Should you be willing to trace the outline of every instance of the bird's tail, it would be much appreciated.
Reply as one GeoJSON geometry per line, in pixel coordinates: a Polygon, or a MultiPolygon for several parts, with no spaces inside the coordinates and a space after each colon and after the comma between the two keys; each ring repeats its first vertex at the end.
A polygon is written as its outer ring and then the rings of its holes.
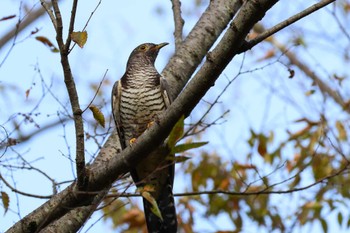
{"type": "Polygon", "coordinates": [[[157,199],[156,199],[158,207],[161,213],[163,220],[154,214],[151,209],[153,205],[145,199],[143,199],[144,209],[145,214],[146,218],[147,228],[149,233],[177,233],[177,219],[174,199],[172,191],[172,182],[173,181],[169,180],[166,185],[164,185],[157,199]]]}

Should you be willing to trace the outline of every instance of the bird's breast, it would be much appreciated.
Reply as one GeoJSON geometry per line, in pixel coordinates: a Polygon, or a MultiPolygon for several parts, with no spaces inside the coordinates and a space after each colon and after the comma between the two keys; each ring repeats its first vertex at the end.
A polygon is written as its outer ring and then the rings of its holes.
{"type": "Polygon", "coordinates": [[[122,89],[120,107],[120,116],[121,124],[123,128],[126,142],[128,142],[131,138],[135,138],[141,135],[146,129],[148,124],[152,121],[154,121],[158,114],[164,111],[166,106],[162,95],[160,85],[156,86],[146,85],[141,85],[136,88],[128,88],[122,89]]]}

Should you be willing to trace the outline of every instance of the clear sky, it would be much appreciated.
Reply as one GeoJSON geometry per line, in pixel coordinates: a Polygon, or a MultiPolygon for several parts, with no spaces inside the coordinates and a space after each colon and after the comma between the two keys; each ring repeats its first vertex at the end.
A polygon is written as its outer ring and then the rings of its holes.
{"type": "MultiPolygon", "coordinates": [[[[143,1],[139,0],[121,1],[102,0],[101,4],[94,14],[86,29],[88,33],[88,40],[84,48],[75,47],[70,58],[72,68],[80,98],[80,102],[83,108],[89,104],[94,94],[90,83],[98,84],[107,70],[106,83],[102,86],[103,98],[109,103],[105,106],[99,105],[106,116],[110,116],[109,97],[113,82],[119,79],[124,72],[127,59],[133,48],[144,42],[167,42],[171,44],[162,50],[156,64],[160,72],[174,51],[173,30],[173,21],[170,1],[155,0],[143,1]]],[[[0,123],[11,130],[8,119],[16,116],[22,125],[24,133],[29,133],[36,129],[35,122],[41,127],[58,119],[57,112],[68,106],[66,91],[63,82],[59,54],[53,52],[32,37],[26,38],[36,28],[40,30],[35,36],[44,36],[55,43],[55,34],[49,17],[45,16],[20,33],[15,46],[0,69],[0,85],[6,87],[6,91],[0,91],[0,123]],[[23,122],[23,114],[33,112],[32,116],[35,123],[23,122]],[[60,103],[48,92],[45,85],[53,85],[52,91],[60,103]],[[28,97],[26,97],[26,90],[30,90],[28,97]]],[[[278,69],[272,66],[263,69],[254,76],[250,72],[239,77],[222,98],[223,104],[218,106],[210,117],[214,119],[227,109],[231,110],[224,128],[213,127],[211,133],[204,136],[203,140],[208,140],[212,149],[226,143],[227,147],[218,149],[221,154],[231,160],[244,160],[238,156],[245,153],[249,148],[240,144],[242,139],[249,136],[249,127],[262,130],[271,127],[281,127],[281,141],[284,135],[281,125],[294,120],[301,113],[312,114],[307,111],[309,106],[303,106],[300,112],[290,106],[280,106],[286,103],[275,98],[267,99],[271,90],[262,90],[261,87],[278,88],[283,85],[289,86],[290,97],[297,102],[304,90],[300,88],[300,79],[294,82],[288,79],[288,71],[277,63],[278,69]],[[272,75],[286,77],[272,83],[264,77],[272,75]],[[262,117],[267,108],[269,113],[267,118],[262,117]],[[256,115],[261,116],[257,121],[256,115]],[[250,109],[254,103],[254,110],[250,109]]],[[[59,126],[35,137],[31,140],[9,149],[2,159],[9,163],[17,157],[16,153],[22,154],[25,159],[43,170],[58,182],[74,179],[74,169],[69,159],[70,154],[74,156],[74,128],[71,121],[65,127],[59,126]]],[[[34,194],[47,195],[51,194],[50,182],[37,172],[16,170],[12,172],[2,168],[1,173],[23,191],[34,194]]],[[[11,197],[10,209],[6,215],[0,218],[0,233],[45,201],[14,194],[5,188],[11,197]]],[[[223,76],[209,92],[204,100],[213,100],[227,82],[237,74],[237,70],[244,57],[238,55],[225,71],[223,76]]],[[[184,33],[188,34],[207,4],[194,8],[195,1],[182,1],[185,24],[184,33]]],[[[81,30],[99,1],[80,1],[75,29],[81,30]]],[[[310,23],[304,27],[311,33],[319,33],[327,27],[329,13],[323,11],[311,17],[310,23]],[[315,25],[320,26],[320,31],[315,30],[315,25]]],[[[98,220],[102,213],[98,212],[93,215],[93,220],[89,221],[83,232],[96,222],[88,232],[113,232],[109,224],[98,220]]],[[[2,0],[0,4],[0,18],[12,14],[19,15],[19,1],[2,0]]],[[[251,70],[262,67],[269,62],[257,64],[257,58],[264,56],[260,51],[248,51],[243,70],[251,70]]],[[[271,26],[287,17],[283,6],[278,6],[267,15],[266,24],[271,26]]],[[[311,45],[309,51],[311,55],[305,60],[313,60],[316,55],[319,66],[326,66],[329,61],[324,55],[326,50],[316,50],[311,45]]],[[[61,9],[66,25],[70,14],[70,2],[62,0],[61,9]]],[[[16,23],[16,19],[0,22],[0,36],[16,23]]],[[[320,224],[313,224],[299,230],[301,232],[320,232],[320,224]]],[[[344,69],[337,57],[331,57],[334,64],[326,72],[344,69]]],[[[202,102],[189,120],[197,119],[206,104],[202,102]]],[[[287,10],[290,15],[303,5],[303,1],[299,1],[287,10]]],[[[0,50],[0,64],[10,47],[11,42],[0,50]]],[[[183,190],[184,177],[177,177],[181,182],[175,182],[175,190],[183,190]]],[[[87,144],[87,150],[92,153],[96,150],[96,145],[91,139],[87,144]]],[[[255,232],[257,228],[253,225],[244,227],[244,232],[255,232]]],[[[232,227],[222,218],[219,225],[225,229],[232,227]]],[[[40,6],[39,1],[29,0],[27,6],[40,6]]],[[[277,36],[283,42],[289,40],[283,32],[277,36]]],[[[307,21],[303,20],[293,28],[297,30],[307,21]]],[[[198,229],[206,229],[207,222],[202,222],[198,229]]],[[[83,117],[87,120],[92,119],[88,112],[83,117]]],[[[92,125],[85,124],[88,130],[93,131],[92,125]]],[[[285,197],[276,197],[276,203],[285,197]]],[[[0,189],[6,187],[0,183],[0,189]]],[[[315,104],[319,101],[316,97],[315,104]]]]}

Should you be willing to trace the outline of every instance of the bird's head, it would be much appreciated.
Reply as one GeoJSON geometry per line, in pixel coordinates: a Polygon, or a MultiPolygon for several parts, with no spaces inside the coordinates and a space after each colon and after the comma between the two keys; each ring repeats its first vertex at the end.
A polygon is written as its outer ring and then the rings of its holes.
{"type": "Polygon", "coordinates": [[[148,62],[153,65],[154,65],[156,59],[160,49],[165,46],[169,44],[165,42],[165,43],[156,44],[152,43],[145,43],[138,46],[133,50],[129,57],[128,62],[128,67],[131,63],[135,62],[139,63],[140,62],[144,63],[148,63],[148,62]]]}

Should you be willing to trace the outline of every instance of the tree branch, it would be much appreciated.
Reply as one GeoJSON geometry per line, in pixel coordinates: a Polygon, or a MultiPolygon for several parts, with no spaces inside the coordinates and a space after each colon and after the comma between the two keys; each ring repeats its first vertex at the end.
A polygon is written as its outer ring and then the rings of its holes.
{"type": "Polygon", "coordinates": [[[68,54],[69,54],[69,49],[71,41],[71,35],[74,30],[75,19],[77,8],[78,0],[74,0],[72,6],[70,22],[69,26],[68,35],[66,40],[65,49],[66,50],[65,53],[68,54]]]}
{"type": "MultiPolygon", "coordinates": [[[[64,44],[63,39],[63,25],[60,10],[58,5],[57,0],[53,0],[52,2],[55,15],[56,19],[57,28],[56,32],[57,34],[56,38],[60,52],[61,60],[64,76],[64,81],[66,85],[74,119],[75,130],[76,140],[76,162],[77,182],[79,190],[84,190],[87,180],[87,176],[85,162],[85,152],[84,129],[82,115],[82,111],[80,107],[78,95],[73,77],[70,66],[68,56],[69,54],[70,34],[68,34],[67,42],[68,43],[64,44]]],[[[72,7],[71,18],[74,22],[76,12],[76,8],[77,0],[75,0],[72,7]]],[[[69,33],[73,30],[72,22],[70,22],[69,33]]]]}
{"type": "Polygon", "coordinates": [[[208,51],[228,24],[239,9],[242,6],[243,0],[217,0],[215,1],[210,1],[210,5],[208,7],[184,41],[179,49],[175,51],[175,55],[172,57],[162,73],[171,87],[169,91],[170,98],[174,100],[186,84],[191,77],[191,76],[197,68],[208,51]]]}
{"type": "Polygon", "coordinates": [[[327,84],[314,72],[306,65],[302,62],[300,58],[296,56],[293,52],[289,51],[285,46],[279,43],[276,39],[273,39],[269,42],[271,43],[275,46],[289,59],[290,63],[296,66],[297,67],[308,77],[315,83],[323,94],[327,95],[333,99],[336,103],[340,105],[342,109],[343,109],[348,113],[350,113],[350,111],[349,104],[343,100],[342,96],[335,90],[334,90],[327,84]]]}
{"type": "Polygon", "coordinates": [[[244,52],[250,49],[270,36],[305,17],[312,13],[313,13],[322,8],[333,2],[337,1],[335,0],[324,0],[322,1],[317,3],[304,10],[297,14],[296,14],[282,22],[269,29],[266,30],[256,37],[248,42],[244,44],[240,50],[240,52],[244,52]]]}
{"type": "MultiPolygon", "coordinates": [[[[34,10],[29,13],[20,23],[17,29],[17,27],[16,27],[9,31],[4,35],[1,36],[0,41],[0,49],[16,35],[22,31],[24,29],[30,25],[36,20],[40,18],[46,11],[44,8],[40,7],[36,10],[34,10]]],[[[51,3],[50,2],[46,2],[47,6],[50,7],[51,5],[51,3]]],[[[45,0],[41,0],[42,2],[45,0]]]]}
{"type": "Polygon", "coordinates": [[[181,4],[180,0],[171,0],[172,4],[173,15],[174,19],[174,32],[175,46],[175,50],[178,50],[182,43],[183,39],[183,31],[184,21],[181,15],[181,4]]]}

